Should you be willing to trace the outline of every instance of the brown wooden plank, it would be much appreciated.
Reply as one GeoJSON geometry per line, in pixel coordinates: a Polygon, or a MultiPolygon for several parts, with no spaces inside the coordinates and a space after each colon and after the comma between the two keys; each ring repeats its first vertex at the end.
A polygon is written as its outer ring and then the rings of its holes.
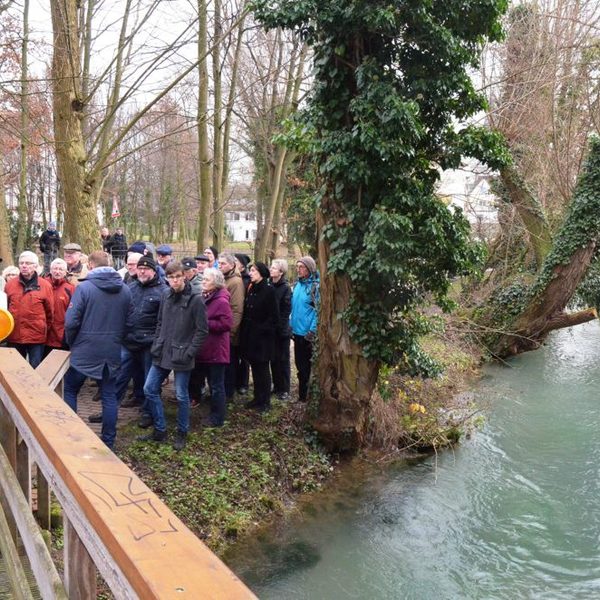
{"type": "Polygon", "coordinates": [[[36,479],[37,485],[37,505],[36,518],[38,523],[42,529],[49,530],[51,529],[51,491],[46,478],[42,472],[38,467],[36,479]]]}
{"type": "Polygon", "coordinates": [[[30,507],[31,507],[31,467],[29,459],[29,454],[27,446],[22,438],[17,445],[16,456],[16,475],[24,495],[30,507]]]}
{"type": "Polygon", "coordinates": [[[72,526],[68,519],[64,519],[64,566],[65,586],[69,600],[87,600],[95,598],[97,594],[96,583],[96,568],[90,556],[74,528],[72,526]]]}
{"type": "Polygon", "coordinates": [[[70,352],[61,350],[52,350],[49,354],[35,370],[44,382],[45,381],[50,388],[56,391],[58,395],[62,397],[62,382],[64,375],[69,368],[70,356],[70,352]]]}
{"type": "MultiPolygon", "coordinates": [[[[0,401],[0,445],[3,449],[7,458],[8,463],[13,471],[16,467],[16,451],[17,431],[12,420],[12,417],[0,401]]],[[[9,529],[11,533],[13,541],[17,542],[17,527],[14,519],[6,499],[4,496],[0,496],[0,504],[5,514],[9,529]]]]}
{"type": "Polygon", "coordinates": [[[13,349],[0,349],[0,398],[6,403],[36,462],[51,480],[54,492],[104,578],[114,593],[121,597],[160,598],[254,598],[253,594],[166,506],[125,464],[116,457],[46,384],[13,349]],[[113,583],[119,580],[118,568],[131,588],[132,594],[125,589],[113,589],[113,583]],[[102,564],[104,551],[108,554],[107,564],[102,564]]]}

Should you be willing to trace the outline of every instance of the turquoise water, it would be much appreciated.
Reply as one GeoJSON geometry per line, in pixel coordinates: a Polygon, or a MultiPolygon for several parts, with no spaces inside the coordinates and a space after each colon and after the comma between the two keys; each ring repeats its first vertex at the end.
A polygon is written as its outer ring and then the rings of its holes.
{"type": "Polygon", "coordinates": [[[390,599],[499,598],[587,599],[600,597],[600,325],[596,322],[556,333],[544,348],[487,368],[475,394],[485,407],[486,424],[481,431],[452,451],[381,470],[375,469],[346,474],[334,493],[320,494],[284,523],[238,545],[225,559],[261,598],[326,599],[349,598],[390,599]]]}

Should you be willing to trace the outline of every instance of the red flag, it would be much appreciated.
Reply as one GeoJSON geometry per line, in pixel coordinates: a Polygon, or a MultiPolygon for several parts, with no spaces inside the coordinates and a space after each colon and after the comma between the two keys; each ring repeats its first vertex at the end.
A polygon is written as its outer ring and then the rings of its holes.
{"type": "Polygon", "coordinates": [[[120,217],[121,216],[118,203],[118,199],[117,194],[113,195],[112,208],[112,212],[111,214],[112,218],[120,217]]]}

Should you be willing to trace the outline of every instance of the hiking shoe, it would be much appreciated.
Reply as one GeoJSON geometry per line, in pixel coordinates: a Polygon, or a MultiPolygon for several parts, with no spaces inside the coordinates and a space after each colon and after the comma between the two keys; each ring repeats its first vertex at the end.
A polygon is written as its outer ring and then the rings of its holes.
{"type": "Polygon", "coordinates": [[[143,414],[139,422],[138,421],[138,426],[145,429],[153,425],[153,420],[151,416],[146,414],[143,414]]]}
{"type": "Polygon", "coordinates": [[[281,401],[288,401],[290,396],[289,397],[289,393],[285,392],[281,392],[276,394],[277,399],[278,399],[281,401]]]}
{"type": "Polygon", "coordinates": [[[101,400],[100,395],[100,389],[98,389],[95,393],[93,397],[92,396],[92,401],[97,402],[98,402],[101,400]]]}
{"type": "Polygon", "coordinates": [[[158,442],[158,443],[166,441],[167,437],[167,432],[158,430],[153,428],[153,431],[149,434],[137,437],[137,441],[147,442],[149,441],[154,442],[158,442]]]}
{"type": "Polygon", "coordinates": [[[102,412],[98,412],[100,413],[95,413],[89,416],[88,417],[88,422],[94,424],[98,423],[102,423],[102,412]]]}
{"type": "Polygon", "coordinates": [[[141,406],[143,403],[143,401],[134,397],[129,397],[129,398],[123,401],[120,406],[124,408],[132,408],[137,406],[141,406]]]}
{"type": "Polygon", "coordinates": [[[185,432],[177,431],[176,434],[175,440],[173,443],[173,449],[177,451],[181,451],[185,447],[187,439],[187,433],[185,432]]]}
{"type": "Polygon", "coordinates": [[[248,391],[248,388],[244,387],[241,387],[237,389],[238,396],[239,395],[243,396],[247,395],[248,391]]]}

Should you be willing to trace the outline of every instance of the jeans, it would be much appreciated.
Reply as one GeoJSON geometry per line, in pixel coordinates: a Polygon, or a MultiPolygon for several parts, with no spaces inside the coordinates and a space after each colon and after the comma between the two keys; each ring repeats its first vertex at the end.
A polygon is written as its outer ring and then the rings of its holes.
{"type": "Polygon", "coordinates": [[[290,393],[290,338],[276,338],[276,359],[271,362],[271,371],[273,383],[273,389],[275,394],[290,393]]]}
{"type": "Polygon", "coordinates": [[[218,426],[223,425],[226,413],[225,377],[226,369],[229,365],[223,364],[210,364],[202,363],[201,367],[207,378],[211,389],[210,408],[210,413],[209,418],[211,425],[218,426]]]}
{"type": "Polygon", "coordinates": [[[302,336],[294,335],[294,355],[296,367],[298,375],[299,389],[299,401],[307,401],[308,397],[308,387],[310,378],[313,347],[312,343],[308,341],[302,336]]]}
{"type": "MultiPolygon", "coordinates": [[[[162,432],[166,431],[166,424],[162,402],[160,394],[162,384],[171,371],[163,368],[157,365],[152,365],[146,379],[144,387],[144,394],[153,420],[154,428],[158,431],[162,432]]],[[[186,371],[174,371],[176,396],[178,401],[177,420],[177,427],[179,432],[187,433],[189,429],[189,423],[190,405],[188,388],[191,370],[186,371]]]]}
{"type": "Polygon", "coordinates": [[[150,352],[150,347],[135,351],[134,352],[122,346],[121,351],[121,366],[116,381],[117,398],[119,404],[123,401],[130,379],[133,378],[134,390],[134,397],[138,400],[142,400],[142,413],[148,415],[152,414],[145,400],[144,391],[145,380],[152,365],[152,360],[150,352]]]}
{"type": "MultiPolygon", "coordinates": [[[[98,381],[102,406],[102,421],[101,440],[112,450],[116,436],[116,428],[118,412],[118,407],[115,382],[115,377],[110,375],[109,370],[107,365],[105,365],[102,374],[102,379],[98,381]]],[[[64,401],[77,413],[77,396],[87,377],[87,376],[70,366],[64,377],[64,401]]]]}
{"type": "Polygon", "coordinates": [[[42,361],[44,356],[45,344],[27,344],[11,343],[10,346],[15,348],[24,358],[28,358],[31,367],[35,369],[42,361]]]}

